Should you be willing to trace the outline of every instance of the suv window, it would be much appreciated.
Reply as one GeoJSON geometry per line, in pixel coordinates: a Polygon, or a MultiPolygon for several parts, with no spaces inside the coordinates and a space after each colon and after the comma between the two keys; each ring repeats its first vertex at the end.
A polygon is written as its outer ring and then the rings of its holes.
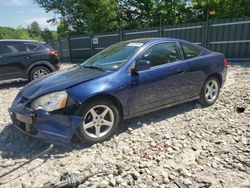
{"type": "Polygon", "coordinates": [[[47,44],[42,44],[42,46],[46,49],[53,49],[53,47],[47,44]]]}
{"type": "Polygon", "coordinates": [[[4,53],[12,53],[25,52],[26,50],[25,45],[24,47],[23,43],[19,42],[4,42],[3,45],[3,49],[4,53]]]}
{"type": "Polygon", "coordinates": [[[168,63],[174,62],[180,60],[178,52],[176,43],[174,42],[167,42],[163,43],[157,44],[148,49],[141,55],[139,59],[143,60],[147,60],[151,62],[151,65],[152,67],[168,63]]]}
{"type": "Polygon", "coordinates": [[[0,54],[4,53],[3,52],[2,47],[2,42],[0,42],[0,54]]]}
{"type": "Polygon", "coordinates": [[[36,44],[30,43],[26,43],[24,44],[27,50],[27,51],[31,51],[37,49],[39,46],[36,44]]]}
{"type": "Polygon", "coordinates": [[[201,50],[192,46],[185,44],[181,43],[180,45],[183,52],[184,58],[185,59],[189,59],[200,55],[201,51],[201,50]]]}

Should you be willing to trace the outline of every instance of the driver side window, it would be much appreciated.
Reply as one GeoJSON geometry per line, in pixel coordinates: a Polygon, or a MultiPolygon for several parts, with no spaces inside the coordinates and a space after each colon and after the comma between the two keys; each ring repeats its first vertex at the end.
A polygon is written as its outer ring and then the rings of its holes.
{"type": "Polygon", "coordinates": [[[164,43],[156,44],[145,51],[139,58],[141,60],[147,60],[151,62],[151,67],[152,67],[156,66],[173,62],[180,60],[178,52],[176,43],[174,42],[166,42],[164,43]]]}

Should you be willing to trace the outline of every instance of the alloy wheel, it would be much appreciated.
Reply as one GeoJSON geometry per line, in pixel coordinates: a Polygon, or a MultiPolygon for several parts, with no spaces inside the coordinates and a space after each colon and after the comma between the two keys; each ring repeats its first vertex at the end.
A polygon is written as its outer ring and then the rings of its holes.
{"type": "Polygon", "coordinates": [[[205,91],[205,96],[207,100],[207,101],[212,102],[216,99],[219,91],[219,87],[217,82],[214,80],[210,80],[207,84],[205,91]]]}
{"type": "Polygon", "coordinates": [[[108,106],[104,105],[99,105],[92,107],[86,114],[84,117],[83,128],[85,132],[89,137],[94,138],[100,138],[104,136],[109,133],[109,132],[112,128],[114,124],[114,114],[113,112],[108,106]]]}
{"type": "Polygon", "coordinates": [[[50,73],[46,70],[41,68],[39,69],[37,69],[34,73],[33,78],[36,79],[41,77],[42,76],[49,74],[50,73]]]}

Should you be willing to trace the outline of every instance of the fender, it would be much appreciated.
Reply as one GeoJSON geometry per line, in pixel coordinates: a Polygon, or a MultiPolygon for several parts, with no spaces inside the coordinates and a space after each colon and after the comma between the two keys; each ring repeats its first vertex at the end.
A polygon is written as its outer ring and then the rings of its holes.
{"type": "Polygon", "coordinates": [[[119,78],[121,79],[115,79],[117,73],[118,75],[119,73],[120,72],[116,72],[111,74],[102,76],[99,78],[94,79],[74,86],[66,89],[67,93],[76,101],[80,103],[83,103],[95,97],[99,96],[103,96],[108,98],[114,102],[118,107],[122,109],[123,115],[127,115],[128,113],[128,100],[130,93],[129,91],[124,84],[122,84],[121,80],[127,78],[121,77],[119,78]],[[115,91],[112,90],[112,87],[120,88],[119,90],[115,91]]]}

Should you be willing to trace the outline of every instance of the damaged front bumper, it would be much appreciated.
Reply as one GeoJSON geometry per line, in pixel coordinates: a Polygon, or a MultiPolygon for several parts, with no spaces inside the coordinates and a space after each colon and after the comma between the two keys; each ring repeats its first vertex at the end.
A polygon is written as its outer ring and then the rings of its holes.
{"type": "Polygon", "coordinates": [[[78,116],[74,116],[58,114],[50,113],[42,109],[38,109],[35,111],[29,108],[25,107],[19,108],[21,107],[13,107],[13,106],[9,109],[9,113],[13,123],[18,129],[27,134],[33,137],[43,140],[44,142],[51,143],[59,145],[65,145],[71,142],[72,137],[76,129],[83,124],[83,118],[78,116]]]}

